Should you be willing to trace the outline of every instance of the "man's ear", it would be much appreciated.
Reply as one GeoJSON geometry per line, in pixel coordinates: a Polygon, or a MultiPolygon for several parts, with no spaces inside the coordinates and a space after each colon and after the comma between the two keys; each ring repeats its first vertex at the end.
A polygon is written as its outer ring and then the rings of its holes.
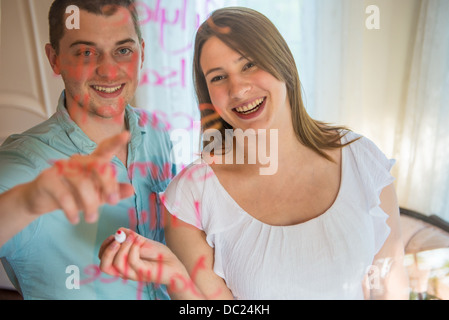
{"type": "Polygon", "coordinates": [[[45,47],[46,54],[52,69],[55,74],[60,75],[61,73],[60,67],[59,64],[58,56],[55,49],[53,47],[49,42],[45,47]]]}
{"type": "Polygon", "coordinates": [[[142,38],[141,43],[141,68],[142,70],[143,66],[145,58],[145,42],[142,38]]]}

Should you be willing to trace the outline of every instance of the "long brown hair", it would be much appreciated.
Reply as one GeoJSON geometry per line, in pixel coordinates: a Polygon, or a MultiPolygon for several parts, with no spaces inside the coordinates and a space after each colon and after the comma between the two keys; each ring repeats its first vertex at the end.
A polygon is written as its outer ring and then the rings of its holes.
{"type": "Polygon", "coordinates": [[[333,160],[322,150],[340,148],[350,143],[341,145],[341,130],[348,130],[341,126],[334,126],[312,119],[308,114],[303,103],[299,76],[294,58],[285,40],[271,21],[262,14],[252,9],[240,7],[229,7],[214,11],[208,20],[201,25],[196,34],[193,66],[195,89],[200,107],[202,131],[212,128],[220,130],[224,141],[225,129],[233,129],[215,111],[212,105],[205,77],[200,64],[200,59],[203,46],[207,40],[214,36],[218,38],[228,46],[244,57],[250,57],[259,67],[272,75],[279,80],[286,83],[287,93],[291,107],[293,128],[299,141],[330,161],[333,160]]]}

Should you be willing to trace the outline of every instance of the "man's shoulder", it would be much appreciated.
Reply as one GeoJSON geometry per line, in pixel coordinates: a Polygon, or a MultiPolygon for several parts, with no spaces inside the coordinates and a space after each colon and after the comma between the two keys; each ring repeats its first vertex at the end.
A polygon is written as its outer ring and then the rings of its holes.
{"type": "Polygon", "coordinates": [[[67,157],[67,142],[61,141],[67,136],[62,128],[51,118],[22,133],[10,135],[0,147],[0,168],[3,173],[11,168],[26,167],[30,169],[39,171],[51,165],[52,159],[57,159],[67,157]]]}
{"type": "Polygon", "coordinates": [[[53,118],[53,117],[21,133],[14,134],[10,135],[0,147],[0,151],[10,150],[14,150],[19,152],[27,152],[32,150],[35,148],[50,147],[52,141],[56,136],[60,136],[63,131],[63,129],[56,123],[53,118]]]}

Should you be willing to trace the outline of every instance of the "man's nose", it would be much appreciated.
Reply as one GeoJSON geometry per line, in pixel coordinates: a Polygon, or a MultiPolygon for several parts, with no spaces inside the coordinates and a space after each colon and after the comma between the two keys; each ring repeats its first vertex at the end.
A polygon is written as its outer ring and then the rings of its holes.
{"type": "Polygon", "coordinates": [[[109,55],[103,55],[98,58],[96,73],[102,78],[113,80],[117,78],[119,71],[119,65],[115,60],[114,58],[109,55]]]}

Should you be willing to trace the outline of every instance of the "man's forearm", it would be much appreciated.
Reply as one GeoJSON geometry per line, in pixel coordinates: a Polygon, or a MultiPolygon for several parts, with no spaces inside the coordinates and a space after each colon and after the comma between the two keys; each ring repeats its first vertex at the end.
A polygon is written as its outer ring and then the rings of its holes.
{"type": "Polygon", "coordinates": [[[0,195],[0,247],[2,246],[15,235],[35,220],[39,216],[30,214],[30,213],[27,207],[26,196],[26,191],[30,184],[21,184],[1,194],[0,195]]]}

